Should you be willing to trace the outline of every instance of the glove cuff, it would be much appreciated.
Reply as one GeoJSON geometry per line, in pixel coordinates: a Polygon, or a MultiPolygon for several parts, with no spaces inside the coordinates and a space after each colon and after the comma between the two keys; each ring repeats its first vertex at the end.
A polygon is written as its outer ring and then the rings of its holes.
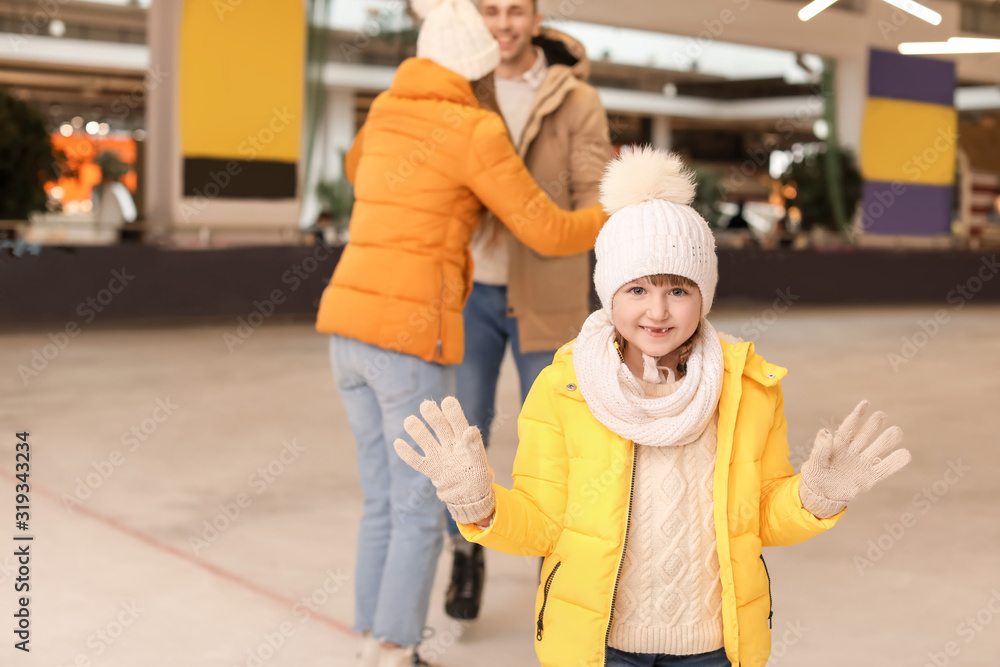
{"type": "Polygon", "coordinates": [[[456,523],[463,524],[471,524],[476,521],[481,520],[489,516],[495,508],[495,494],[491,485],[487,494],[483,497],[471,503],[459,504],[453,504],[449,503],[447,506],[456,523]]]}
{"type": "Polygon", "coordinates": [[[827,519],[839,513],[847,506],[846,502],[829,499],[813,491],[808,485],[805,477],[800,475],[799,494],[800,499],[804,508],[816,517],[820,519],[827,519]]]}

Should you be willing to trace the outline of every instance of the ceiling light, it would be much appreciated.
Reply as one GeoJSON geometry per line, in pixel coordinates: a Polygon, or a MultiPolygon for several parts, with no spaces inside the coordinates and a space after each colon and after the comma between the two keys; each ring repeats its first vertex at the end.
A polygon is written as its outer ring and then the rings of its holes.
{"type": "Polygon", "coordinates": [[[883,0],[887,3],[911,14],[933,25],[939,25],[942,20],[941,14],[924,6],[919,3],[912,0],[883,0]]]}
{"type": "Polygon", "coordinates": [[[838,0],[815,0],[799,11],[798,16],[802,21],[807,21],[814,17],[821,12],[836,2],[838,0]]]}
{"type": "Polygon", "coordinates": [[[915,55],[969,54],[984,53],[1000,53],[1000,40],[988,39],[981,39],[961,38],[953,41],[943,42],[905,42],[900,44],[898,48],[900,54],[915,55]]]}
{"type": "Polygon", "coordinates": [[[990,38],[981,38],[959,37],[952,37],[948,41],[949,43],[983,45],[995,45],[1000,46],[1000,39],[990,38]]]}

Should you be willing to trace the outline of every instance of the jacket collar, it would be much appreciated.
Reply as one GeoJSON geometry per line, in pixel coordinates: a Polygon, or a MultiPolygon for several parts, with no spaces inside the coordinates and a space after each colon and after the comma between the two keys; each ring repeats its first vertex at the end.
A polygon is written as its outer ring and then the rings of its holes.
{"type": "Polygon", "coordinates": [[[389,89],[391,95],[399,98],[421,100],[435,100],[451,102],[462,105],[478,108],[479,104],[475,97],[470,83],[462,76],[428,59],[422,58],[408,58],[399,65],[389,89]]]}
{"type": "Polygon", "coordinates": [[[726,372],[732,373],[740,373],[764,386],[772,386],[780,381],[787,373],[787,369],[768,362],[754,351],[754,343],[742,340],[720,332],[720,339],[722,347],[726,372]]]}
{"type": "Polygon", "coordinates": [[[567,34],[555,29],[543,26],[539,35],[533,39],[533,44],[541,48],[545,54],[549,66],[564,66],[570,69],[575,78],[584,82],[588,80],[590,73],[590,62],[583,44],[567,34]]]}
{"type": "Polygon", "coordinates": [[[566,34],[551,28],[543,27],[539,37],[534,38],[533,43],[541,48],[545,54],[548,66],[544,79],[534,98],[533,107],[526,123],[518,150],[522,159],[526,156],[527,150],[539,133],[543,119],[561,106],[569,92],[586,81],[589,76],[590,66],[585,49],[581,43],[566,34]]]}

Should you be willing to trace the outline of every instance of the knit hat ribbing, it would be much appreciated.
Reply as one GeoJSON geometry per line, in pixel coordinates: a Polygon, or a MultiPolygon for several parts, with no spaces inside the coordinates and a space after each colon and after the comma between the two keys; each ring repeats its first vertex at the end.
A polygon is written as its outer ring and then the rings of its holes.
{"type": "Polygon", "coordinates": [[[630,281],[649,275],[672,274],[689,278],[699,286],[702,299],[702,317],[706,317],[711,308],[718,279],[718,269],[714,237],[706,220],[690,207],[695,194],[694,175],[675,154],[646,147],[624,147],[619,156],[608,165],[601,183],[601,202],[610,217],[602,229],[595,244],[596,262],[594,277],[595,288],[610,319],[614,293],[630,281]]]}
{"type": "Polygon", "coordinates": [[[417,39],[417,57],[429,59],[471,81],[480,79],[495,69],[500,62],[499,45],[486,27],[480,13],[470,0],[412,0],[413,9],[423,20],[417,39]]]}

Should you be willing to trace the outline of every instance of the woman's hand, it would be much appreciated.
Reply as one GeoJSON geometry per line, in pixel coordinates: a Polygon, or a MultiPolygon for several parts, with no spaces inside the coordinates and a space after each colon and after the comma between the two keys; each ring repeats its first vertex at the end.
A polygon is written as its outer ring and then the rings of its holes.
{"type": "Polygon", "coordinates": [[[488,463],[479,428],[469,426],[459,403],[454,397],[446,397],[439,408],[434,401],[424,401],[420,407],[421,414],[435,431],[436,439],[419,418],[412,415],[405,420],[403,427],[425,453],[422,457],[403,439],[395,439],[394,447],[399,456],[414,469],[428,476],[436,488],[438,497],[447,504],[449,511],[458,523],[485,523],[491,519],[495,504],[495,496],[492,486],[495,477],[488,463]]]}
{"type": "Polygon", "coordinates": [[[902,430],[896,425],[882,431],[886,415],[881,411],[874,412],[857,433],[869,401],[863,399],[832,435],[825,427],[819,431],[809,458],[802,466],[799,494],[804,507],[818,518],[828,518],[838,513],[858,494],[868,490],[875,484],[901,469],[911,461],[911,454],[906,448],[894,449],[902,439],[902,430]],[[880,434],[873,444],[869,444],[881,430],[880,434]]]}

